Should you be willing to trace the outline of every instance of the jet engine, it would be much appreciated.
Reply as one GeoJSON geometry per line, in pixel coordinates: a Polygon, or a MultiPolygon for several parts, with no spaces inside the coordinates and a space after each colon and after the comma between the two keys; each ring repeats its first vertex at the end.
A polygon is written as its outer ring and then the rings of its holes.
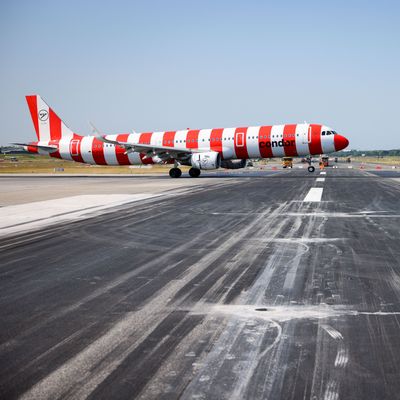
{"type": "Polygon", "coordinates": [[[210,170],[219,168],[221,163],[221,158],[219,153],[215,152],[208,152],[204,153],[193,153],[190,160],[191,166],[197,169],[202,170],[210,170]]]}
{"type": "Polygon", "coordinates": [[[153,162],[153,163],[158,164],[160,164],[165,163],[166,157],[163,157],[159,155],[156,155],[151,157],[153,162]]]}
{"type": "Polygon", "coordinates": [[[225,160],[221,161],[221,168],[230,169],[236,169],[245,168],[246,166],[246,159],[237,159],[235,160],[225,160]]]}

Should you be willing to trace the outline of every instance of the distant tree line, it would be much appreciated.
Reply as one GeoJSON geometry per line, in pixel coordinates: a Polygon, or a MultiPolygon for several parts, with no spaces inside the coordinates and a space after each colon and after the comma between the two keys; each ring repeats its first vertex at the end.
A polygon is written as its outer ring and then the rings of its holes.
{"type": "Polygon", "coordinates": [[[0,146],[0,154],[27,154],[29,153],[22,148],[23,147],[18,146],[0,146]]]}
{"type": "Polygon", "coordinates": [[[333,153],[331,154],[334,156],[340,157],[357,156],[363,156],[363,155],[371,157],[375,157],[396,156],[400,156],[400,149],[393,149],[391,150],[357,150],[341,151],[333,153]]]}

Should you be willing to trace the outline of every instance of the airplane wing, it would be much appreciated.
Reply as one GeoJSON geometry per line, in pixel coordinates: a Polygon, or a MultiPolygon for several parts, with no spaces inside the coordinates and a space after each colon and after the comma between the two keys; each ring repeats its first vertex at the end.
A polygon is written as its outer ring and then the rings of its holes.
{"type": "Polygon", "coordinates": [[[132,152],[145,153],[147,157],[158,156],[163,159],[174,158],[183,159],[188,158],[193,153],[206,152],[210,150],[197,149],[193,149],[174,147],[167,146],[146,144],[138,143],[124,142],[108,139],[105,135],[101,135],[95,126],[90,122],[89,123],[93,132],[98,140],[107,143],[119,146],[125,148],[126,154],[132,152]]]}
{"type": "Polygon", "coordinates": [[[14,145],[23,146],[27,146],[32,147],[52,153],[58,151],[58,147],[57,146],[45,145],[40,145],[21,143],[11,143],[14,145]]]}
{"type": "Polygon", "coordinates": [[[174,147],[167,146],[146,144],[125,142],[116,141],[108,139],[102,135],[101,137],[97,136],[97,140],[98,139],[103,142],[121,146],[126,148],[127,150],[144,153],[149,151],[158,152],[167,152],[176,154],[178,153],[180,154],[185,153],[189,154],[203,152],[206,150],[198,149],[193,149],[174,147]]]}

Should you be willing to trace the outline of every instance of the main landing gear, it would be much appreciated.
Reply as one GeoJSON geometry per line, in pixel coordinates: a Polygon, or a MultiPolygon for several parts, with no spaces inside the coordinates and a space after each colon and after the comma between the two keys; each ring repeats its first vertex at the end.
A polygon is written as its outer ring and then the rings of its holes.
{"type": "MultiPolygon", "coordinates": [[[[177,178],[181,177],[182,173],[181,169],[175,167],[170,169],[169,174],[171,178],[177,178]]],[[[195,178],[199,177],[201,172],[199,169],[195,168],[190,168],[189,173],[190,177],[195,178]]]]}
{"type": "Polygon", "coordinates": [[[182,171],[179,168],[175,167],[170,169],[169,174],[171,178],[178,178],[182,175],[182,171]]]}
{"type": "Polygon", "coordinates": [[[190,168],[189,173],[190,177],[195,178],[199,177],[201,172],[200,169],[194,168],[190,168]]]}

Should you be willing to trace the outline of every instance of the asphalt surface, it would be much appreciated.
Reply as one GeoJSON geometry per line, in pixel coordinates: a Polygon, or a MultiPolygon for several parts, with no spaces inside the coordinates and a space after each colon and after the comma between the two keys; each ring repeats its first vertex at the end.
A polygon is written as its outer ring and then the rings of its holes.
{"type": "MultiPolygon", "coordinates": [[[[316,182],[319,172],[312,175],[303,170],[217,176],[212,184],[199,178],[195,188],[176,196],[138,202],[87,220],[48,228],[1,240],[0,297],[0,399],[271,399],[400,399],[400,185],[396,171],[370,173],[353,169],[327,169],[324,182],[316,182]],[[303,202],[311,187],[323,187],[322,202],[303,202]]],[[[151,178],[164,186],[167,177],[151,178]]],[[[74,185],[72,178],[63,182],[74,185]]],[[[127,184],[136,184],[134,177],[127,184]]]]}

